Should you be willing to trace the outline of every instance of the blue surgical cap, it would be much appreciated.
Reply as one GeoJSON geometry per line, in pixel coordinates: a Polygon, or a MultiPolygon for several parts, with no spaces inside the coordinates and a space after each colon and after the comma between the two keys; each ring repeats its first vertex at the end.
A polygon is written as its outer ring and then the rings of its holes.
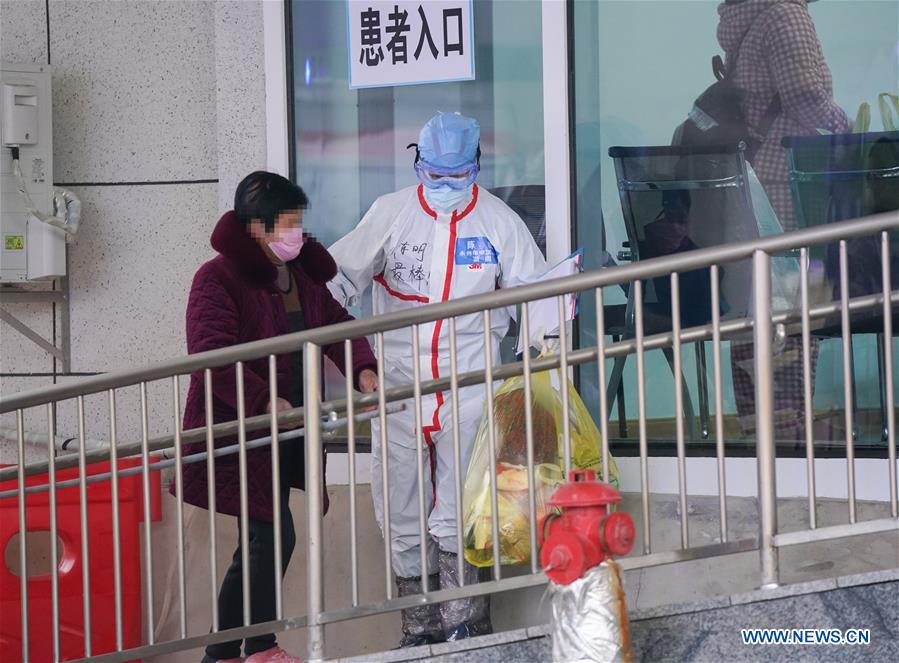
{"type": "Polygon", "coordinates": [[[421,130],[418,145],[419,158],[425,166],[441,171],[448,171],[473,166],[477,161],[477,154],[480,136],[480,126],[476,119],[456,113],[446,113],[440,112],[428,121],[421,130]]]}

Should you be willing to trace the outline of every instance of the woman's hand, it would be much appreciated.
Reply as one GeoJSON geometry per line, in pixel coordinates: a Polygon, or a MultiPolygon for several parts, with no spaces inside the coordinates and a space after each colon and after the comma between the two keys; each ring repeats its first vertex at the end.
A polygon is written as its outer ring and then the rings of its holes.
{"type": "MultiPolygon", "coordinates": [[[[274,403],[275,409],[278,412],[293,409],[294,407],[290,402],[285,399],[278,397],[274,403]]],[[[289,430],[297,427],[296,423],[281,423],[278,429],[285,430],[289,430]]],[[[266,407],[266,413],[271,413],[273,409],[273,403],[270,401],[266,407]]]]}
{"type": "Polygon", "coordinates": [[[372,369],[364,369],[359,376],[359,388],[362,393],[373,393],[378,391],[378,376],[372,369]]]}

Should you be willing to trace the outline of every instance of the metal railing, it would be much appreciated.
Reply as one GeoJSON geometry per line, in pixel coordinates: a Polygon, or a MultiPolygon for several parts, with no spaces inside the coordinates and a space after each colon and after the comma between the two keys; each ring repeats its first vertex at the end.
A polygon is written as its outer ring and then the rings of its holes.
{"type": "MultiPolygon", "coordinates": [[[[414,407],[419,457],[423,454],[421,398],[441,391],[452,394],[452,419],[458,424],[458,394],[463,387],[482,384],[492,405],[495,381],[524,375],[531,551],[537,548],[531,377],[534,372],[595,364],[600,386],[606,383],[605,359],[636,354],[643,553],[620,560],[625,570],[759,549],[761,587],[779,583],[778,550],[788,545],[899,529],[892,346],[886,343],[887,446],[890,518],[857,523],[853,423],[847,420],[846,447],[849,514],[847,525],[817,527],[809,346],[815,323],[839,313],[845,345],[850,338],[850,312],[881,311],[885,338],[892,338],[892,306],[899,301],[899,291],[890,290],[890,234],[899,231],[899,212],[735,244],[699,250],[418,308],[184,357],[137,370],[118,372],[0,398],[0,414],[15,413],[18,442],[17,466],[0,470],[0,482],[14,481],[14,487],[0,493],[0,501],[17,499],[19,533],[27,531],[26,494],[49,492],[53,649],[55,661],[60,658],[56,490],[78,485],[83,557],[88,560],[94,542],[88,540],[87,485],[107,480],[112,489],[116,647],[114,652],[98,652],[91,646],[91,594],[84,592],[84,660],[123,661],[288,629],[307,628],[309,661],[324,660],[324,625],[415,606],[531,586],[547,581],[533,553],[528,576],[503,577],[498,545],[494,545],[492,581],[446,589],[426,588],[421,596],[393,596],[387,460],[390,414],[404,407],[414,407]],[[285,616],[279,582],[274,621],[251,624],[247,528],[241,528],[243,626],[220,630],[216,572],[212,573],[209,614],[211,633],[188,634],[184,556],[183,471],[185,464],[205,461],[208,480],[210,563],[216,569],[215,457],[236,452],[240,461],[240,517],[248,519],[247,451],[260,446],[271,446],[276,569],[281,567],[279,444],[303,434],[306,448],[306,487],[319,487],[323,477],[323,435],[345,424],[349,459],[351,604],[326,610],[322,491],[312,488],[306,493],[307,614],[285,616]],[[709,340],[713,346],[720,543],[690,547],[688,526],[686,449],[681,380],[675,379],[680,549],[653,550],[650,500],[645,354],[653,349],[672,348],[679,368],[682,343],[709,340]],[[759,514],[758,538],[729,540],[727,524],[721,354],[723,340],[750,332],[754,343],[759,514]],[[795,532],[777,531],[772,356],[774,325],[803,338],[809,528],[795,532]],[[558,353],[534,359],[526,352],[519,362],[494,367],[490,349],[490,310],[522,305],[522,332],[529,338],[528,302],[557,297],[561,320],[563,296],[575,292],[595,298],[597,346],[570,349],[563,324],[558,353]],[[360,601],[359,577],[356,422],[378,418],[383,465],[385,531],[385,599],[367,603],[360,601]],[[150,471],[174,464],[175,472],[179,639],[154,642],[153,545],[150,525],[150,471]],[[122,630],[122,591],[118,483],[131,472],[140,474],[144,505],[144,566],[148,633],[141,645],[125,647],[122,630]],[[810,247],[839,242],[843,285],[840,301],[811,305],[806,269],[800,269],[800,306],[791,310],[771,311],[771,256],[799,248],[803,266],[810,247]],[[451,375],[424,381],[417,366],[411,383],[385,388],[384,334],[407,328],[415,345],[420,325],[447,320],[451,375]],[[303,350],[305,407],[247,418],[243,372],[248,361],[268,358],[270,400],[277,398],[276,355],[303,350]],[[331,344],[344,345],[347,394],[352,393],[352,339],[373,336],[378,362],[379,392],[322,402],[322,348],[331,344]],[[880,238],[883,291],[850,299],[845,283],[848,266],[845,241],[866,235],[880,238]],[[722,264],[752,260],[753,311],[751,319],[721,320],[718,303],[718,277],[722,264]],[[682,330],[678,274],[708,268],[712,284],[711,323],[682,330]],[[603,287],[631,283],[636,292],[636,337],[613,343],[606,342],[603,287]],[[644,335],[643,280],[669,277],[672,295],[672,331],[644,335]],[[458,372],[456,320],[462,316],[481,316],[485,332],[484,366],[480,371],[458,372]],[[238,420],[213,424],[213,369],[236,366],[238,420]],[[206,427],[181,431],[181,375],[200,373],[205,390],[206,427]],[[147,384],[160,380],[171,381],[173,434],[150,438],[147,384]],[[136,385],[140,390],[140,444],[118,444],[116,393],[136,385]],[[110,447],[86,449],[85,398],[104,394],[108,402],[110,447]],[[33,407],[47,412],[47,461],[25,463],[25,414],[33,407]],[[55,447],[57,405],[74,399],[77,410],[79,453],[58,456],[55,447]],[[60,484],[56,473],[77,467],[77,479],[60,484]],[[206,442],[203,454],[183,454],[185,444],[206,442]],[[91,463],[110,461],[107,473],[88,474],[91,463]],[[131,457],[141,460],[137,468],[119,469],[119,460],[131,457]],[[216,438],[237,436],[237,444],[216,447],[216,438]],[[175,459],[157,460],[150,455],[167,449],[175,459]],[[248,434],[268,429],[268,437],[250,440],[248,434]],[[43,486],[26,480],[36,475],[47,475],[43,486]],[[281,430],[286,424],[303,427],[291,434],[281,430]]],[[[29,660],[28,542],[19,536],[22,660],[29,660]]],[[[459,468],[460,442],[457,424],[452,441],[456,463],[456,538],[461,566],[463,556],[461,497],[465,468],[459,468]]],[[[609,480],[608,403],[599,397],[603,479],[609,480]]],[[[419,492],[419,529],[422,539],[428,536],[424,489],[419,492]]],[[[565,424],[562,443],[565,469],[571,466],[571,440],[565,424]]],[[[498,491],[493,470],[490,489],[495,515],[498,491]]],[[[83,564],[83,587],[91,585],[89,564],[83,564]]],[[[491,452],[495,450],[494,421],[489,425],[491,452]]],[[[568,388],[562,383],[563,412],[567,405],[568,388]]],[[[843,364],[844,378],[848,385],[850,365],[843,364]]],[[[500,541],[494,517],[493,542],[500,541]]]]}

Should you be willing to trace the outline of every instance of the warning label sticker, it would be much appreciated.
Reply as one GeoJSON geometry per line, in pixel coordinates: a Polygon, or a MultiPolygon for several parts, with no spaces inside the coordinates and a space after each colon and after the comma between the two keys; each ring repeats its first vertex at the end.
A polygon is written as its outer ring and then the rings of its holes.
{"type": "Polygon", "coordinates": [[[25,246],[25,239],[24,235],[18,235],[8,234],[4,236],[4,249],[8,251],[17,251],[24,250],[25,246]]]}

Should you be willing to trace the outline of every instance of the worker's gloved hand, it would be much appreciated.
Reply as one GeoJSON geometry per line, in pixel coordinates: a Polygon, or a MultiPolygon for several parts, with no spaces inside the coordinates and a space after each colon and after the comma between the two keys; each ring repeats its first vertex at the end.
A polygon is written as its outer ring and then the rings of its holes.
{"type": "Polygon", "coordinates": [[[560,340],[558,336],[554,335],[544,336],[541,342],[541,354],[545,354],[556,355],[560,353],[560,340]]]}

